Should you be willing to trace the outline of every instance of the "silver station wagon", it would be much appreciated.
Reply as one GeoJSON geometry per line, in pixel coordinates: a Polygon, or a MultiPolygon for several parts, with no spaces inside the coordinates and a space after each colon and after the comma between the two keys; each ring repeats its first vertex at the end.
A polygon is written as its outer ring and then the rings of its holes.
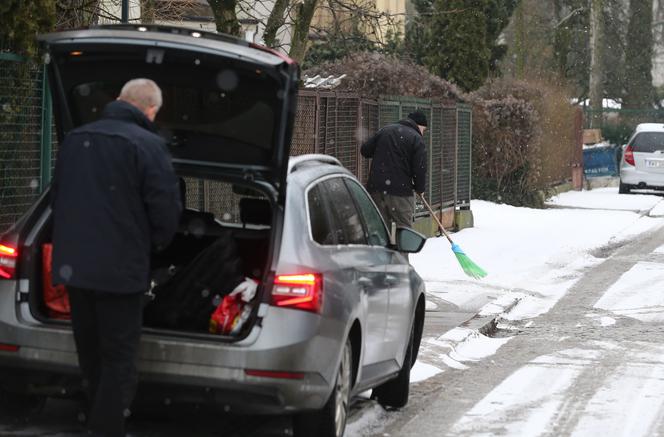
{"type": "MultiPolygon", "coordinates": [[[[385,406],[400,407],[408,402],[410,370],[416,359],[425,316],[424,284],[404,255],[422,249],[425,237],[408,228],[389,232],[370,197],[353,175],[329,155],[308,155],[288,158],[299,78],[296,64],[270,50],[220,35],[175,28],[122,25],[50,34],[41,37],[48,54],[48,66],[59,140],[72,128],[96,119],[104,105],[116,97],[123,83],[134,77],[149,77],[163,89],[164,105],[156,121],[166,139],[182,186],[185,208],[177,235],[167,250],[153,255],[155,283],[169,283],[168,271],[185,265],[223,236],[231,236],[243,275],[259,282],[247,320],[233,334],[211,334],[208,330],[144,325],[138,364],[140,373],[139,398],[162,395],[218,405],[221,411],[292,415],[295,436],[343,436],[351,396],[372,388],[372,396],[385,406]]],[[[0,240],[0,408],[19,412],[40,406],[46,397],[78,396],[81,392],[74,341],[67,315],[54,315],[44,299],[49,267],[44,253],[51,240],[52,215],[47,189],[29,210],[0,240]]],[[[230,290],[204,290],[222,296],[230,290]]],[[[146,297],[146,311],[153,302],[146,297]]]]}

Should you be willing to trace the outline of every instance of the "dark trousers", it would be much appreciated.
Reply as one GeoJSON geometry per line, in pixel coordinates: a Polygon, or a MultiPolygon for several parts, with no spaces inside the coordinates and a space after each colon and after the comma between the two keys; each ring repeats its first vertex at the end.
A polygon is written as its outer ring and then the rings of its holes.
{"type": "Polygon", "coordinates": [[[120,294],[68,287],[71,309],[73,331],[78,354],[79,363],[89,401],[88,426],[94,435],[109,437],[124,437],[125,410],[129,408],[135,393],[137,382],[136,358],[140,338],[142,322],[142,293],[120,294]]]}
{"type": "Polygon", "coordinates": [[[378,192],[372,192],[370,194],[384,219],[389,229],[393,221],[397,226],[412,227],[413,221],[413,216],[415,208],[415,200],[413,195],[409,196],[396,196],[378,192]]]}

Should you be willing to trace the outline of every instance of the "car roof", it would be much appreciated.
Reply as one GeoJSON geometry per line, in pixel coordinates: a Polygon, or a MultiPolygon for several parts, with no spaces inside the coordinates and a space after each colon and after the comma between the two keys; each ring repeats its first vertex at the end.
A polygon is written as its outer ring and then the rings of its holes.
{"type": "Polygon", "coordinates": [[[344,167],[338,159],[332,156],[323,154],[304,154],[306,155],[293,156],[289,158],[288,173],[288,179],[297,179],[302,183],[307,184],[312,181],[321,177],[331,174],[342,174],[355,177],[349,170],[344,167]]]}
{"type": "Polygon", "coordinates": [[[640,123],[642,124],[638,124],[635,130],[635,133],[644,132],[664,132],[664,124],[658,123],[640,123]]]}

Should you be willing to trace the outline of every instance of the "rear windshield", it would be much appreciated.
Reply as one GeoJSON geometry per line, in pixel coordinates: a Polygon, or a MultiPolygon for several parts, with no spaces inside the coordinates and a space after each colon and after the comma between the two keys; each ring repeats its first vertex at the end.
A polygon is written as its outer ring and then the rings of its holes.
{"type": "Polygon", "coordinates": [[[632,142],[632,147],[634,152],[648,153],[652,153],[656,151],[664,151],[664,132],[642,132],[637,135],[632,142]]]}
{"type": "Polygon", "coordinates": [[[60,64],[66,94],[75,127],[96,120],[106,104],[117,97],[123,84],[131,78],[142,77],[152,78],[161,88],[163,93],[163,105],[157,116],[156,123],[168,143],[175,158],[232,162],[237,164],[267,162],[272,154],[281,107],[278,81],[260,68],[237,60],[222,59],[211,55],[171,49],[133,48],[129,53],[126,49],[103,47],[76,53],[76,56],[64,56],[60,64]]]}

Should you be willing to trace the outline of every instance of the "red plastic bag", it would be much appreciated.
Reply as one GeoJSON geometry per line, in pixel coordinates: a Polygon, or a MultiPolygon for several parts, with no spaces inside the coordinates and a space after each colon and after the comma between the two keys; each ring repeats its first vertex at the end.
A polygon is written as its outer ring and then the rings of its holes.
{"type": "Polygon", "coordinates": [[[222,334],[226,335],[236,333],[241,326],[243,313],[246,304],[242,301],[241,294],[235,295],[226,295],[213,313],[210,319],[209,332],[215,334],[222,334]]]}
{"type": "Polygon", "coordinates": [[[42,246],[43,283],[43,290],[44,302],[48,310],[49,316],[56,319],[70,319],[70,305],[67,291],[64,285],[53,286],[52,281],[52,244],[48,243],[42,246]]]}

